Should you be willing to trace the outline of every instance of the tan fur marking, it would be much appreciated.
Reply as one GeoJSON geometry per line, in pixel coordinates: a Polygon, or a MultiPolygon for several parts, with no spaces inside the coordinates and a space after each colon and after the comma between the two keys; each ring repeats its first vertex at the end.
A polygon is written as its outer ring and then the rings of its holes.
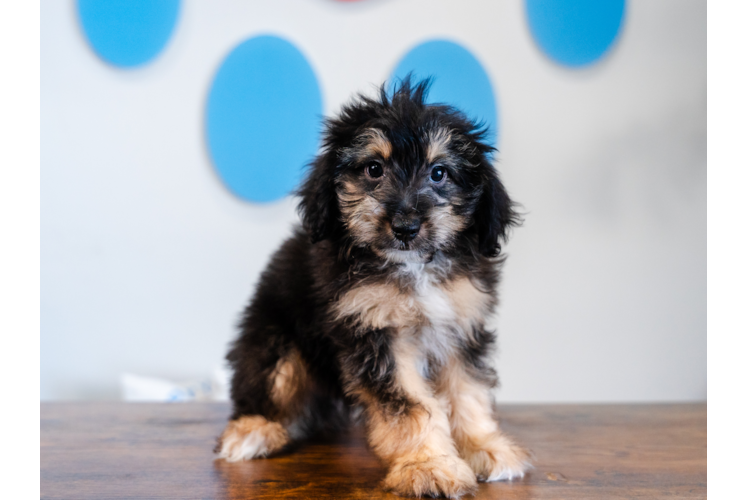
{"type": "Polygon", "coordinates": [[[476,381],[465,372],[460,362],[454,359],[444,368],[436,391],[448,401],[451,409],[449,416],[453,437],[462,458],[466,461],[481,480],[490,481],[521,478],[530,467],[530,454],[501,432],[498,423],[492,415],[489,389],[476,381]]]}
{"type": "Polygon", "coordinates": [[[411,408],[407,414],[392,415],[385,412],[371,395],[362,391],[357,394],[367,408],[368,422],[368,438],[370,445],[377,455],[385,461],[390,462],[403,455],[422,447],[425,433],[428,428],[430,418],[427,410],[419,405],[411,408]]]}
{"type": "Polygon", "coordinates": [[[377,233],[379,222],[379,215],[381,214],[382,208],[377,200],[366,194],[359,191],[357,187],[351,182],[344,182],[338,188],[337,192],[341,212],[343,217],[343,221],[352,237],[360,244],[368,244],[376,240],[378,236],[377,233]]]}
{"type": "Polygon", "coordinates": [[[362,134],[357,137],[353,146],[342,150],[342,155],[345,159],[352,160],[358,160],[368,157],[379,156],[385,160],[389,159],[392,152],[392,145],[381,130],[375,128],[371,128],[365,130],[362,134]]]}
{"type": "Polygon", "coordinates": [[[395,342],[393,349],[396,362],[396,381],[405,394],[418,404],[399,416],[388,414],[369,396],[361,399],[367,404],[369,439],[370,444],[374,452],[390,464],[390,469],[384,481],[384,487],[402,495],[442,495],[455,498],[473,490],[476,485],[475,475],[470,468],[458,455],[450,433],[449,421],[443,407],[434,396],[432,390],[417,369],[417,348],[402,334],[395,342]]]}
{"type": "Polygon", "coordinates": [[[338,320],[347,317],[358,317],[365,326],[376,328],[414,326],[420,324],[423,320],[415,306],[415,302],[412,296],[404,293],[394,284],[366,284],[348,291],[342,295],[335,307],[338,320]]]}
{"type": "Polygon", "coordinates": [[[294,349],[289,353],[278,361],[274,372],[270,378],[272,385],[270,391],[270,396],[272,400],[281,411],[281,417],[297,415],[301,408],[304,404],[308,390],[308,373],[306,365],[301,357],[300,353],[294,349]]]}
{"type": "Polygon", "coordinates": [[[429,163],[435,162],[436,160],[449,154],[448,148],[451,141],[451,134],[449,130],[442,128],[435,131],[429,132],[426,156],[429,163]]]}
{"type": "Polygon", "coordinates": [[[362,136],[369,140],[366,148],[369,153],[373,155],[378,154],[385,160],[389,159],[392,152],[392,145],[381,130],[377,129],[368,129],[362,136]]]}
{"type": "Polygon", "coordinates": [[[444,496],[448,498],[458,498],[466,494],[474,492],[477,488],[476,478],[472,470],[463,460],[456,456],[443,455],[441,456],[433,456],[421,461],[414,461],[409,457],[395,462],[388,473],[384,481],[384,488],[402,496],[444,496]]]}
{"type": "Polygon", "coordinates": [[[245,460],[266,456],[280,450],[289,440],[288,434],[281,424],[269,421],[260,415],[242,416],[236,420],[230,421],[220,438],[218,448],[219,458],[223,458],[230,462],[245,460]]]}
{"type": "Polygon", "coordinates": [[[432,209],[429,215],[429,220],[434,229],[434,242],[439,246],[444,245],[452,240],[455,235],[467,226],[468,220],[463,216],[454,215],[453,205],[448,205],[441,207],[437,206],[432,209]]]}
{"type": "Polygon", "coordinates": [[[490,294],[483,292],[476,288],[472,281],[466,277],[461,277],[448,283],[445,288],[445,292],[453,305],[456,316],[471,325],[483,323],[490,312],[491,304],[493,300],[490,294]]]}

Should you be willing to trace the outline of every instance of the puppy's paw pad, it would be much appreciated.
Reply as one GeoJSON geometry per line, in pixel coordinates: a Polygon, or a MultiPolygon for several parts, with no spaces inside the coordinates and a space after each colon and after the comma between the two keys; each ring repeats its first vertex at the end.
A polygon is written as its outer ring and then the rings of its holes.
{"type": "Polygon", "coordinates": [[[242,417],[229,423],[219,439],[219,443],[216,449],[218,453],[218,458],[222,458],[229,462],[233,462],[267,456],[279,450],[289,442],[288,432],[278,422],[271,422],[258,415],[242,417]]]}
{"type": "Polygon", "coordinates": [[[488,441],[487,445],[481,449],[471,451],[465,454],[465,458],[480,480],[488,482],[506,480],[521,479],[531,467],[531,455],[527,450],[501,435],[502,438],[488,441]]]}
{"type": "Polygon", "coordinates": [[[401,461],[394,464],[384,481],[385,488],[403,496],[445,496],[449,498],[458,498],[463,495],[474,491],[477,486],[475,475],[467,463],[457,457],[445,455],[418,461],[401,461]]]}

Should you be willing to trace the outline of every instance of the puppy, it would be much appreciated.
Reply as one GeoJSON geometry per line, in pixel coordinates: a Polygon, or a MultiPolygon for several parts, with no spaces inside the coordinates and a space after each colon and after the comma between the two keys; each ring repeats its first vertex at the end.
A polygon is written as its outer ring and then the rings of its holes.
{"type": "Polygon", "coordinates": [[[231,390],[233,414],[215,449],[222,459],[237,461],[266,456],[309,434],[345,425],[350,408],[362,408],[370,447],[389,467],[383,486],[401,495],[458,497],[475,489],[477,481],[509,480],[522,477],[529,466],[529,454],[501,432],[494,414],[491,390],[498,381],[489,359],[496,335],[484,326],[497,304],[501,241],[519,218],[490,160],[493,148],[485,143],[485,130],[452,107],[425,104],[428,80],[412,84],[408,77],[388,95],[383,85],[377,99],[359,96],[326,124],[323,145],[298,193],[302,224],[273,256],[240,323],[241,333],[226,357],[234,371],[231,390]]]}

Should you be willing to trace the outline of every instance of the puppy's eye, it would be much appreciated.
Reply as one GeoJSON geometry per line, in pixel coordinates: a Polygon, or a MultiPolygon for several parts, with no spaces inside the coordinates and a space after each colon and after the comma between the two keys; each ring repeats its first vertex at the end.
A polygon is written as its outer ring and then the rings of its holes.
{"type": "Polygon", "coordinates": [[[383,168],[381,164],[377,162],[371,162],[366,165],[365,169],[368,176],[372,178],[379,178],[383,176],[384,172],[383,168]]]}
{"type": "Polygon", "coordinates": [[[446,176],[446,168],[439,166],[434,166],[431,171],[430,178],[434,183],[440,183],[446,176]]]}

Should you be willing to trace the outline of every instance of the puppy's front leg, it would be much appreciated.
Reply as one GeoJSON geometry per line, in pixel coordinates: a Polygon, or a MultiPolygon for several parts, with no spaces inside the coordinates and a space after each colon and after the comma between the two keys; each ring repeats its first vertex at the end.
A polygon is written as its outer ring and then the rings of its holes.
{"type": "Polygon", "coordinates": [[[341,359],[348,392],[362,401],[366,411],[369,443],[374,452],[391,467],[384,481],[385,487],[400,495],[415,496],[444,496],[456,498],[473,490],[477,485],[474,473],[465,461],[460,458],[450,434],[449,420],[444,410],[435,398],[431,389],[418,369],[418,352],[405,333],[386,328],[359,334],[341,359]]]}
{"type": "Polygon", "coordinates": [[[473,374],[463,359],[456,357],[448,362],[440,375],[437,390],[439,396],[447,400],[451,409],[449,417],[455,440],[461,456],[465,459],[482,481],[510,480],[523,477],[525,473],[531,466],[529,453],[501,431],[492,411],[491,384],[481,380],[473,374]]]}

